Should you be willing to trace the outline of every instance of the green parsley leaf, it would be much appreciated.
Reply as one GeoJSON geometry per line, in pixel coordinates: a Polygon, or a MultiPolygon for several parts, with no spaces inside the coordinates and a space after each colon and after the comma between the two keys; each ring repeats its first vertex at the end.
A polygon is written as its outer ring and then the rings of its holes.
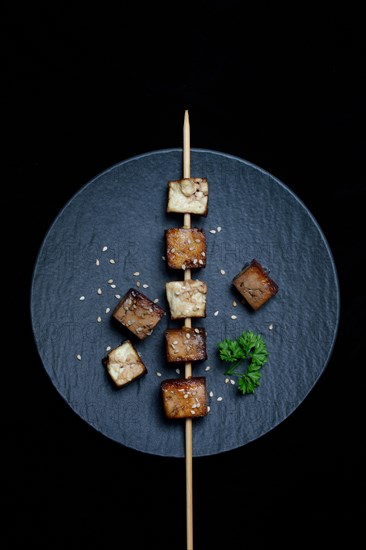
{"type": "Polygon", "coordinates": [[[260,385],[261,373],[259,372],[268,359],[268,353],[265,342],[262,336],[250,331],[244,331],[239,337],[233,340],[226,339],[218,344],[219,356],[221,360],[228,364],[225,374],[233,375],[238,377],[238,389],[244,394],[242,395],[253,393],[255,389],[260,385]],[[244,372],[236,370],[244,360],[246,364],[246,368],[244,372]]]}

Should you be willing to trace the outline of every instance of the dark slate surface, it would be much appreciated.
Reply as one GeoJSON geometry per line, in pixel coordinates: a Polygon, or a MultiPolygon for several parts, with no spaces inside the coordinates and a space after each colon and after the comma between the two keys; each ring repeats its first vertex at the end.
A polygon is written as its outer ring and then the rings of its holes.
{"type": "MultiPolygon", "coordinates": [[[[164,229],[182,225],[183,216],[166,214],[167,180],[182,177],[182,150],[166,149],[141,155],[115,165],[95,177],[76,194],[59,214],[46,236],[35,267],[32,291],[32,324],[39,352],[44,366],[54,385],[73,410],[84,420],[107,437],[133,449],[157,455],[183,457],[184,453],[184,422],[168,422],[163,417],[159,386],[163,379],[179,376],[165,360],[163,334],[166,327],[178,325],[170,320],[164,285],[166,281],[184,278],[180,272],[169,272],[162,258],[164,254],[164,229]],[[106,375],[101,362],[108,346],[115,346],[130,334],[111,320],[111,313],[104,313],[107,307],[113,308],[117,302],[116,294],[122,295],[138,280],[149,285],[143,292],[152,299],[157,298],[167,313],[152,335],[142,342],[132,338],[148,369],[147,376],[117,391],[106,375]],[[117,286],[114,290],[106,283],[111,277],[117,286]]],[[[207,268],[191,272],[192,276],[208,283],[207,318],[193,320],[193,326],[206,326],[208,360],[193,366],[193,375],[206,375],[211,410],[207,417],[193,422],[193,456],[212,455],[242,446],[266,433],[287,418],[306,397],[326,367],[336,337],[339,313],[339,297],[337,275],[330,249],[320,227],[308,209],[290,189],[291,181],[286,185],[259,167],[239,158],[214,151],[193,149],[191,153],[191,176],[207,176],[209,183],[209,214],[207,218],[192,216],[192,226],[205,228],[208,245],[207,268]],[[264,335],[269,351],[269,362],[264,366],[261,386],[253,396],[241,396],[234,385],[225,383],[224,366],[217,357],[216,343],[226,337],[236,337],[244,330],[253,330],[264,335]],[[279,293],[257,312],[250,311],[237,297],[231,286],[232,277],[253,257],[266,267],[279,286],[279,293]],[[208,231],[222,226],[222,231],[213,235],[208,231]],[[231,305],[234,298],[239,302],[236,308],[231,305]]]]}

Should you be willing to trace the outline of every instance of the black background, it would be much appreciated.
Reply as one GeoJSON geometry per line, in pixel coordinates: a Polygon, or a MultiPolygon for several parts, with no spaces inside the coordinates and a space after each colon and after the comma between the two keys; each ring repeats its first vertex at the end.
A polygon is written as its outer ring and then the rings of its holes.
{"type": "Polygon", "coordinates": [[[361,509],[363,497],[364,417],[363,351],[365,298],[362,265],[365,259],[364,224],[364,155],[365,56],[362,17],[351,4],[321,12],[307,4],[283,8],[274,3],[249,4],[230,0],[174,4],[125,2],[112,9],[105,3],[76,8],[59,3],[4,7],[1,19],[3,172],[3,248],[6,253],[3,323],[7,326],[3,357],[1,430],[3,459],[1,493],[4,500],[1,533],[2,548],[13,548],[33,544],[49,548],[185,548],[185,460],[151,456],[125,448],[97,433],[72,412],[58,394],[45,373],[35,348],[29,314],[29,295],[33,267],[44,236],[59,211],[80,187],[109,166],[135,155],[164,148],[181,147],[184,109],[190,109],[191,146],[231,153],[260,166],[288,185],[312,212],[328,240],[338,272],[341,295],[341,319],[335,348],[324,374],[301,406],[276,429],[242,448],[222,454],[194,459],[194,532],[196,549],[284,546],[293,549],[304,543],[328,545],[344,540],[350,548],[361,531],[361,509]]]}

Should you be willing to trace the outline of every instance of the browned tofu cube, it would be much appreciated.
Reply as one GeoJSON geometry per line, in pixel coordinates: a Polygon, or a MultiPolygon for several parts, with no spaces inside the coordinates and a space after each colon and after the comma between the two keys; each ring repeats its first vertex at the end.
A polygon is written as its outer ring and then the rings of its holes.
{"type": "Polygon", "coordinates": [[[165,231],[166,241],[166,255],[168,267],[172,269],[188,269],[204,267],[206,266],[206,240],[204,232],[202,229],[192,228],[172,228],[165,231]]]}
{"type": "Polygon", "coordinates": [[[125,340],[122,344],[113,349],[109,352],[107,357],[103,359],[103,363],[113,382],[119,388],[126,385],[147,373],[147,370],[140,356],[130,340],[125,340]]]}
{"type": "Polygon", "coordinates": [[[208,210],[208,183],[206,178],[185,178],[180,180],[173,180],[168,182],[168,199],[167,212],[183,213],[188,213],[207,216],[208,210]]]}
{"type": "Polygon", "coordinates": [[[233,279],[233,284],[246,301],[254,310],[258,310],[261,306],[277,293],[278,289],[278,285],[272,280],[257,260],[253,259],[250,264],[244,267],[233,279]]]}
{"type": "Polygon", "coordinates": [[[153,330],[165,314],[164,310],[142,293],[132,288],[130,288],[120,301],[113,312],[113,317],[133,333],[141,340],[152,334],[153,330]]]}
{"type": "Polygon", "coordinates": [[[171,319],[176,319],[192,317],[206,317],[206,304],[207,284],[201,281],[190,279],[191,280],[175,281],[166,282],[166,294],[170,309],[171,319]]]}
{"type": "Polygon", "coordinates": [[[203,360],[207,360],[206,343],[206,332],[204,328],[194,328],[185,327],[181,328],[170,328],[165,331],[166,357],[168,362],[187,362],[203,360]]]}
{"type": "Polygon", "coordinates": [[[191,377],[190,378],[168,379],[161,383],[161,387],[165,416],[170,419],[195,418],[206,416],[207,412],[206,377],[191,377]]]}

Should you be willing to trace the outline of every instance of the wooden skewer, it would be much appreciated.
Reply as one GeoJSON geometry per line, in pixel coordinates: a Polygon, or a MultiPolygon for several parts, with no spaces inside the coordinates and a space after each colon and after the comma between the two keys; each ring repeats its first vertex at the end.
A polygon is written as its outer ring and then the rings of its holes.
{"type": "MultiPolygon", "coordinates": [[[[192,419],[185,419],[185,450],[186,472],[186,521],[187,543],[187,550],[193,550],[193,493],[192,448],[192,419]]],[[[185,113],[183,129],[183,178],[190,178],[190,128],[188,110],[185,113]]],[[[191,362],[185,362],[185,378],[192,377],[192,366],[191,362]]],[[[191,228],[191,214],[184,214],[184,228],[191,228]]],[[[191,280],[191,269],[186,269],[184,273],[184,280],[191,280]]],[[[185,318],[184,326],[191,328],[191,318],[185,318]]]]}

